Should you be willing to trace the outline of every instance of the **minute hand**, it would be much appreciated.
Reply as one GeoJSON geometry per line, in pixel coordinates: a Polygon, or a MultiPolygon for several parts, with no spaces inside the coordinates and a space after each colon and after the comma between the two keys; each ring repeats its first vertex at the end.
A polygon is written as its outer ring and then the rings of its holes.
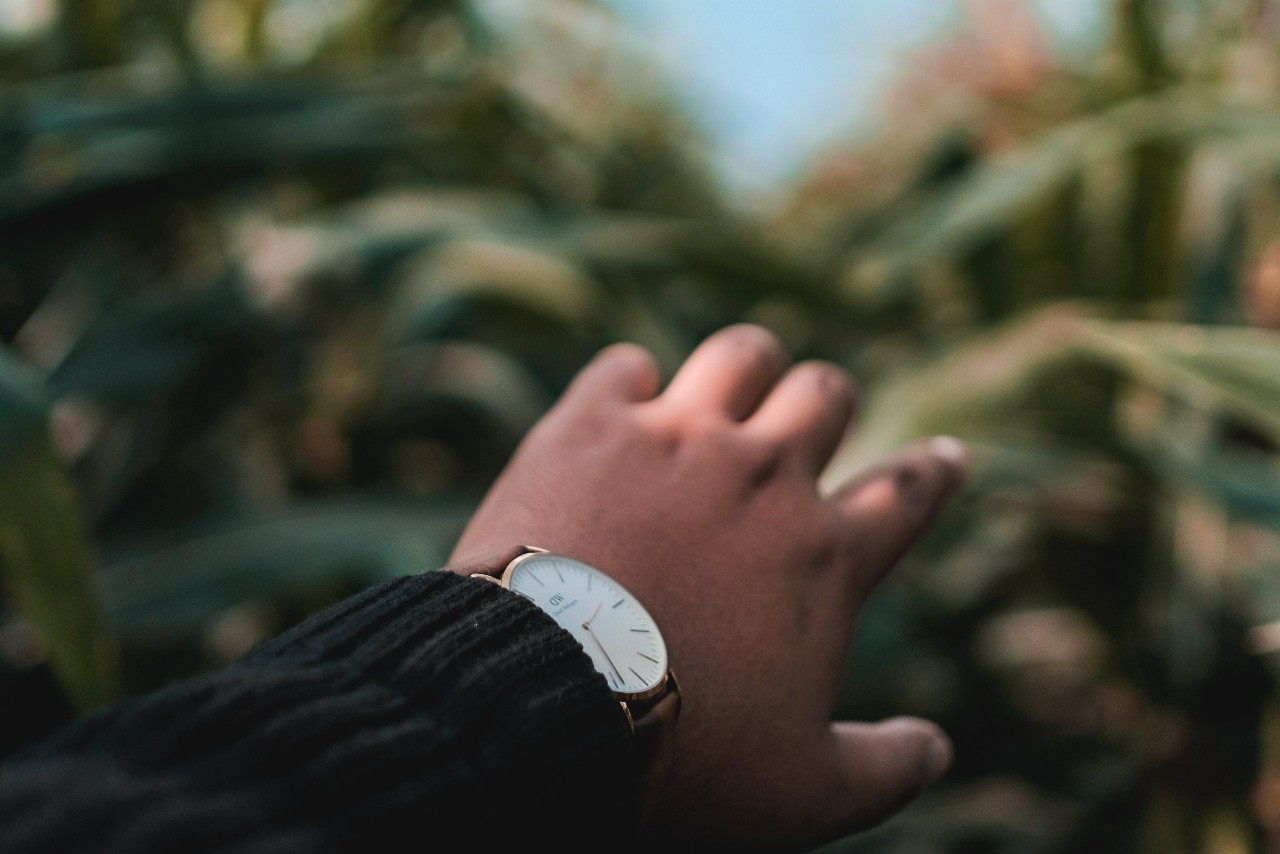
{"type": "Polygon", "coordinates": [[[618,678],[620,684],[626,682],[619,669],[610,656],[607,650],[591,628],[590,624],[595,617],[602,604],[598,602],[588,617],[582,624],[583,629],[590,635],[600,649],[612,669],[618,678]]]}

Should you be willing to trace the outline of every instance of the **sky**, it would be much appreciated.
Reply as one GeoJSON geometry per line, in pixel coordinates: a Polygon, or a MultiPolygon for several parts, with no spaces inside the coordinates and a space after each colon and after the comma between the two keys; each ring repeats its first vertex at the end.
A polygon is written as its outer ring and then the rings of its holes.
{"type": "MultiPolygon", "coordinates": [[[[607,0],[652,48],[714,144],[721,173],[730,188],[748,194],[778,186],[797,170],[811,150],[859,121],[873,118],[878,96],[914,47],[925,43],[957,19],[963,8],[960,0],[607,0]]],[[[1050,31],[1068,48],[1083,43],[1097,28],[1100,0],[1033,0],[1050,31]]]]}

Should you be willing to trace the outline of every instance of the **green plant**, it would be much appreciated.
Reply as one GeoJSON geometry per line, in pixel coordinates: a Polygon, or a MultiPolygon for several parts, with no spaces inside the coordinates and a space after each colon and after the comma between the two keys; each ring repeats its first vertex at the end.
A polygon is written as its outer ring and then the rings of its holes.
{"type": "Polygon", "coordinates": [[[647,344],[669,370],[710,330],[753,319],[777,331],[797,356],[834,359],[863,382],[862,415],[829,472],[832,481],[914,436],[953,432],[976,450],[974,482],[874,601],[841,711],[861,717],[909,711],[942,719],[960,748],[955,774],[896,821],[834,846],[845,851],[1257,851],[1278,832],[1275,704],[1280,417],[1277,246],[1280,103],[1258,80],[1279,69],[1273,27],[1262,3],[1182,4],[1117,0],[1106,45],[1076,64],[1050,50],[1016,4],[942,40],[914,65],[942,73],[903,82],[882,135],[839,142],[768,216],[747,215],[725,200],[696,154],[697,133],[662,93],[635,88],[637,57],[595,41],[612,20],[593,3],[547,2],[516,27],[463,2],[357,3],[319,10],[293,30],[280,23],[288,3],[198,0],[180,4],[64,3],[55,24],[0,46],[0,225],[0,576],[5,580],[0,655],[20,710],[53,709],[0,723],[11,746],[67,715],[217,664],[356,587],[442,562],[468,513],[523,433],[594,350],[620,338],[647,344]],[[57,676],[52,698],[19,678],[42,667],[57,676]]]}

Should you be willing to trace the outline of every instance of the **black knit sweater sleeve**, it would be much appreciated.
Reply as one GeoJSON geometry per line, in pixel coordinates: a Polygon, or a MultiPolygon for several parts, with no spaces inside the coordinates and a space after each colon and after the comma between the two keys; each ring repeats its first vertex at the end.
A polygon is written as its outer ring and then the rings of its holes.
{"type": "Polygon", "coordinates": [[[625,724],[606,685],[577,641],[529,602],[486,581],[436,571],[389,581],[345,600],[262,645],[229,667],[100,712],[0,765],[0,849],[9,854],[33,851],[422,851],[449,847],[448,839],[467,849],[543,841],[564,848],[595,848],[605,839],[625,839],[634,828],[640,795],[625,724]]]}

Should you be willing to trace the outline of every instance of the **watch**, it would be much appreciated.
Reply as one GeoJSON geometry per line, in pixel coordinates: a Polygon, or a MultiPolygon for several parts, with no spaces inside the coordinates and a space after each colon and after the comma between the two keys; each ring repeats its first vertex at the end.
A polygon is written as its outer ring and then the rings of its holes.
{"type": "Polygon", "coordinates": [[[492,581],[530,600],[578,640],[610,687],[628,724],[644,773],[644,814],[649,814],[654,793],[667,773],[671,758],[675,724],[682,703],[678,682],[670,667],[665,642],[656,621],[633,594],[605,572],[583,561],[535,547],[524,546],[505,564],[473,568],[471,575],[492,581]]]}

